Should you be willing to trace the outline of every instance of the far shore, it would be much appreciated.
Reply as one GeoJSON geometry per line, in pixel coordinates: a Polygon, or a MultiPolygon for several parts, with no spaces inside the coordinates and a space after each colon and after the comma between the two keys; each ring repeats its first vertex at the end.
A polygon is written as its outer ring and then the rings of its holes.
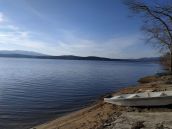
{"type": "Polygon", "coordinates": [[[124,129],[122,128],[129,129],[139,129],[136,127],[139,127],[145,129],[161,129],[158,127],[165,127],[172,128],[172,106],[160,107],[141,107],[143,108],[125,107],[119,106],[106,103],[103,100],[104,97],[108,97],[112,96],[116,94],[133,93],[143,92],[147,90],[158,91],[172,90],[172,76],[170,75],[166,75],[162,74],[164,75],[158,75],[145,77],[139,80],[139,84],[135,86],[130,86],[126,88],[124,88],[114,93],[106,95],[99,100],[95,103],[85,108],[56,119],[40,125],[34,127],[31,129],[124,129]]]}

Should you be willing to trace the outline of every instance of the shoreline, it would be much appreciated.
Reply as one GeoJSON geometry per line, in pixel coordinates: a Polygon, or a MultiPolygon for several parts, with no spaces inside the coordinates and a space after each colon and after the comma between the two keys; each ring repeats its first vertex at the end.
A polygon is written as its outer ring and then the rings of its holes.
{"type": "MultiPolygon", "coordinates": [[[[149,76],[142,78],[137,81],[141,82],[139,83],[135,86],[129,86],[125,88],[123,88],[118,91],[111,94],[107,94],[101,97],[100,98],[100,99],[84,108],[74,112],[68,114],[53,120],[34,127],[30,129],[81,129],[79,128],[86,129],[114,129],[112,128],[114,127],[110,128],[112,121],[112,117],[114,118],[115,116],[115,120],[119,120],[121,116],[126,117],[136,116],[141,116],[137,114],[135,113],[141,112],[144,114],[140,115],[144,118],[141,119],[144,119],[146,113],[156,112],[157,117],[158,115],[162,116],[168,114],[170,118],[171,122],[170,128],[171,126],[172,128],[172,108],[167,106],[168,107],[163,107],[143,108],[139,108],[125,107],[109,104],[104,102],[102,98],[109,96],[109,97],[114,95],[117,94],[134,93],[143,92],[147,90],[160,91],[168,90],[172,90],[172,76],[170,75],[155,75],[153,76],[149,76]],[[132,112],[136,115],[130,114],[127,116],[123,115],[129,113],[132,112]]],[[[150,114],[150,119],[149,121],[154,117],[155,113],[153,113],[152,116],[150,114]]],[[[157,121],[163,121],[158,119],[157,121]]],[[[133,122],[128,122],[131,123],[133,122]]]]}

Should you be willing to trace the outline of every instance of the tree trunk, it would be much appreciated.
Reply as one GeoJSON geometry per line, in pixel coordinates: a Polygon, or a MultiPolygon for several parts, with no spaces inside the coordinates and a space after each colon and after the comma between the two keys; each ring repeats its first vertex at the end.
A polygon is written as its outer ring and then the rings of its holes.
{"type": "Polygon", "coordinates": [[[172,52],[170,52],[170,72],[172,75],[172,52]]]}

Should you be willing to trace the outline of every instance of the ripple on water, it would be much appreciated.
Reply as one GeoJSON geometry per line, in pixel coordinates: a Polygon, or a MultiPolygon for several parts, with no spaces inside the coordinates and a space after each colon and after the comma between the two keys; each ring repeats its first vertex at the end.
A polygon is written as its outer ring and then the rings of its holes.
{"type": "Polygon", "coordinates": [[[87,104],[91,103],[103,94],[113,91],[131,84],[136,84],[137,79],[143,76],[150,75],[163,70],[159,64],[138,62],[136,63],[130,62],[126,62],[88,61],[57,60],[25,59],[18,59],[0,58],[0,124],[0,128],[5,129],[26,129],[35,125],[76,110],[87,104]]]}

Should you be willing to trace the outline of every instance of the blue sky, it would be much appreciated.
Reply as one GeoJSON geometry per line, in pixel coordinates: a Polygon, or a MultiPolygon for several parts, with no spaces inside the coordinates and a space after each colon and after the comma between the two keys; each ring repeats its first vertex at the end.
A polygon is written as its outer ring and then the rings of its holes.
{"type": "Polygon", "coordinates": [[[140,18],[131,18],[129,17],[131,14],[127,7],[123,4],[121,0],[0,0],[0,50],[23,50],[40,52],[45,54],[56,55],[67,55],[90,56],[98,56],[114,58],[131,58],[150,57],[159,55],[157,50],[154,50],[151,46],[144,44],[144,37],[142,32],[140,32],[141,22],[140,18]]]}

